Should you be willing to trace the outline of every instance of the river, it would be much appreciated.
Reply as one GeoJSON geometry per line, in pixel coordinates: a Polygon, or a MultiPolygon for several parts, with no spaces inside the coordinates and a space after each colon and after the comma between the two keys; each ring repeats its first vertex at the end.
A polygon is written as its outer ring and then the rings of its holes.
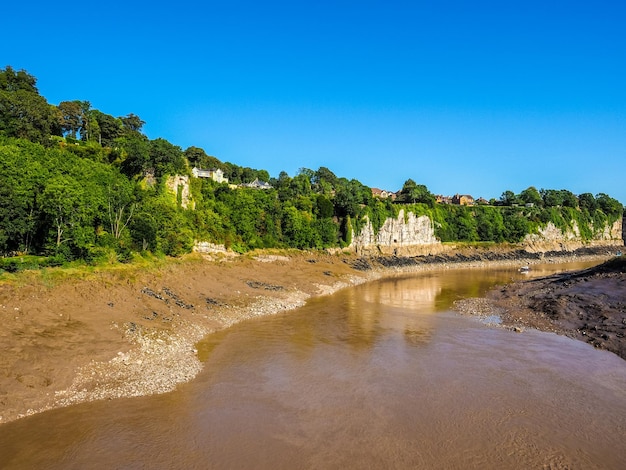
{"type": "MultiPolygon", "coordinates": [[[[436,271],[388,278],[312,300],[298,311],[248,321],[210,336],[199,345],[199,355],[206,365],[198,378],[165,395],[89,403],[46,412],[0,426],[0,468],[13,469],[385,469],[575,469],[623,469],[626,461],[626,362],[612,354],[562,336],[534,331],[516,333],[461,316],[450,310],[454,299],[481,295],[493,285],[524,276],[512,269],[436,271]]],[[[530,275],[545,274],[577,266],[547,265],[533,269],[530,275]]]]}

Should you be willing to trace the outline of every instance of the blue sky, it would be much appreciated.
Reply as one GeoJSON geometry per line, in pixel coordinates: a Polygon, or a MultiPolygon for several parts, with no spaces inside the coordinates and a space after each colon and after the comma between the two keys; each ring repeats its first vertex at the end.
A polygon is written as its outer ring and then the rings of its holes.
{"type": "Polygon", "coordinates": [[[496,199],[507,189],[517,193],[528,187],[608,194],[626,203],[624,168],[626,140],[626,3],[622,1],[439,1],[435,2],[363,1],[306,2],[266,1],[193,2],[184,0],[161,5],[150,2],[11,2],[3,7],[3,39],[0,43],[0,64],[26,70],[37,77],[40,93],[52,103],[74,99],[89,100],[94,108],[116,116],[136,113],[147,123],[144,130],[151,139],[162,137],[183,148],[196,145],[222,160],[269,171],[273,177],[283,170],[293,176],[302,167],[314,169],[325,165],[337,175],[357,179],[370,186],[397,191],[409,177],[438,194],[462,193],[496,199]]]}

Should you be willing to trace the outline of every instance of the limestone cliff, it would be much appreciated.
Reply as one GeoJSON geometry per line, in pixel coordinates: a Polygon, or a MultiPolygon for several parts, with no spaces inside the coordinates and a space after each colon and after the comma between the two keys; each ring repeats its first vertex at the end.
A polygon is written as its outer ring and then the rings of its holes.
{"type": "MultiPolygon", "coordinates": [[[[402,209],[397,218],[388,218],[376,234],[369,219],[358,234],[353,233],[352,242],[350,248],[361,254],[374,254],[410,256],[441,253],[454,247],[448,245],[444,246],[436,237],[432,220],[427,216],[416,216],[410,211],[406,217],[402,209]]],[[[592,240],[583,240],[578,226],[574,221],[571,230],[562,231],[550,222],[536,234],[528,234],[520,245],[529,252],[572,251],[585,246],[624,246],[621,219],[613,224],[597,230],[593,230],[596,235],[592,240]]]]}
{"type": "Polygon", "coordinates": [[[174,194],[178,198],[180,192],[180,203],[183,208],[193,208],[193,203],[191,199],[191,194],[189,182],[189,177],[181,175],[174,175],[168,177],[166,181],[166,185],[170,192],[174,194]]]}
{"type": "Polygon", "coordinates": [[[562,231],[550,222],[544,227],[539,229],[538,234],[530,234],[526,236],[523,242],[527,251],[534,252],[559,251],[572,251],[585,246],[623,246],[624,244],[622,229],[622,220],[620,219],[610,226],[608,225],[599,229],[593,239],[586,241],[581,239],[579,226],[573,221],[571,230],[562,231]]]}
{"type": "Polygon", "coordinates": [[[393,254],[406,256],[413,255],[439,253],[443,248],[441,243],[435,236],[433,223],[428,216],[416,216],[410,211],[406,217],[402,208],[396,218],[388,218],[376,234],[369,219],[358,235],[353,233],[351,248],[360,253],[368,254],[377,253],[388,255],[393,254]]]}

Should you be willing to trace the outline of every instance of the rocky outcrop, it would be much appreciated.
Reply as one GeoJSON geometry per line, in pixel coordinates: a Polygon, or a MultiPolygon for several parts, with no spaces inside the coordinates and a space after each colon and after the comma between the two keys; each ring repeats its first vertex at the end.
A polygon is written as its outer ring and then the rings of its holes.
{"type": "MultiPolygon", "coordinates": [[[[404,210],[401,210],[397,218],[388,218],[377,233],[368,219],[359,234],[353,234],[352,241],[350,248],[363,255],[389,255],[406,256],[435,255],[448,251],[454,247],[444,245],[436,238],[433,223],[428,216],[417,216],[410,212],[405,216],[404,210]]],[[[521,244],[521,249],[531,253],[562,252],[571,252],[584,247],[607,246],[624,246],[622,226],[622,219],[613,224],[602,228],[592,228],[595,235],[592,240],[583,240],[577,223],[573,221],[570,230],[563,231],[550,222],[536,233],[527,235],[521,244]]]]}
{"type": "Polygon", "coordinates": [[[442,244],[435,236],[433,223],[428,216],[417,216],[410,211],[406,216],[402,208],[396,218],[388,218],[376,233],[371,222],[368,219],[359,234],[353,234],[351,246],[357,253],[367,254],[400,255],[405,256],[440,253],[443,249],[442,244]]]}
{"type": "Polygon", "coordinates": [[[572,251],[585,246],[623,246],[624,242],[622,238],[622,221],[620,220],[611,225],[608,225],[595,231],[595,235],[592,240],[583,240],[580,235],[580,230],[577,223],[573,221],[571,230],[563,231],[550,222],[544,227],[539,229],[538,234],[530,234],[526,236],[523,242],[527,251],[532,252],[565,251],[572,251]]]}
{"type": "Polygon", "coordinates": [[[228,250],[226,249],[225,245],[221,244],[216,244],[204,241],[196,241],[193,247],[193,251],[199,253],[221,253],[225,254],[228,250]]]}
{"type": "Polygon", "coordinates": [[[183,208],[194,208],[191,199],[191,194],[189,182],[189,176],[176,175],[167,177],[166,184],[167,188],[178,198],[178,197],[180,191],[180,203],[183,208]]]}

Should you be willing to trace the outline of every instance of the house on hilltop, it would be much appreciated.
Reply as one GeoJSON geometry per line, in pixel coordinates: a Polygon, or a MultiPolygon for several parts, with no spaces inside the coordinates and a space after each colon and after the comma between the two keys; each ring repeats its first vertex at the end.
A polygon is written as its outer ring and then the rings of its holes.
{"type": "Polygon", "coordinates": [[[252,182],[250,183],[246,183],[239,185],[242,187],[250,188],[255,189],[261,189],[263,190],[268,189],[272,189],[272,187],[269,183],[261,181],[257,178],[252,182]]]}
{"type": "Polygon", "coordinates": [[[392,192],[384,190],[377,188],[371,188],[372,196],[386,199],[387,198],[392,197],[390,198],[395,198],[395,194],[392,192]]]}
{"type": "Polygon", "coordinates": [[[452,202],[453,204],[470,206],[474,205],[475,201],[471,195],[463,195],[455,194],[452,198],[452,202]]]}
{"type": "Polygon", "coordinates": [[[228,183],[228,178],[225,178],[222,170],[218,168],[216,169],[200,169],[195,166],[192,170],[192,175],[197,178],[208,178],[218,183],[228,183]]]}

